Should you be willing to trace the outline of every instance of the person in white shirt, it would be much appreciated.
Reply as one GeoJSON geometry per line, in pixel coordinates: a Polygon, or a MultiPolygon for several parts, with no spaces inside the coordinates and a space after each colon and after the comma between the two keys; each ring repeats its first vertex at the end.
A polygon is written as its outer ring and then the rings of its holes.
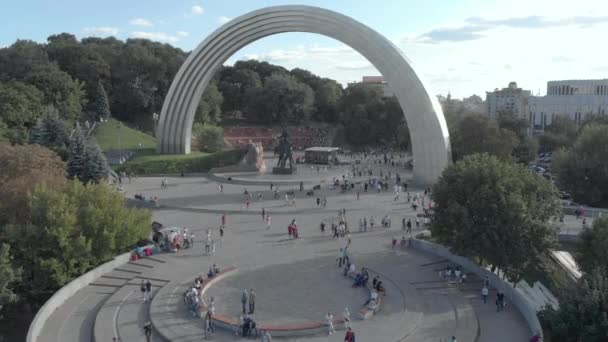
{"type": "Polygon", "coordinates": [[[347,306],[344,310],[343,314],[344,324],[345,329],[351,328],[350,317],[351,315],[349,310],[347,306]]]}
{"type": "Polygon", "coordinates": [[[335,332],[333,324],[333,316],[329,311],[325,317],[327,326],[328,326],[328,335],[332,335],[335,332]]]}

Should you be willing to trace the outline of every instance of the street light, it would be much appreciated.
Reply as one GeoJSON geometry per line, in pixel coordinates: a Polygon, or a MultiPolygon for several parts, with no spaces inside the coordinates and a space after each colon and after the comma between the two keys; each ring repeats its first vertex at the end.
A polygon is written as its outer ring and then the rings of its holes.
{"type": "Polygon", "coordinates": [[[153,113],[154,129],[154,135],[156,138],[157,134],[157,124],[159,119],[159,115],[155,112],[153,113]]]}
{"type": "Polygon", "coordinates": [[[119,152],[119,164],[122,164],[123,158],[122,148],[121,137],[121,129],[120,131],[121,126],[122,126],[120,121],[117,121],[116,127],[117,129],[118,134],[119,152]]]}

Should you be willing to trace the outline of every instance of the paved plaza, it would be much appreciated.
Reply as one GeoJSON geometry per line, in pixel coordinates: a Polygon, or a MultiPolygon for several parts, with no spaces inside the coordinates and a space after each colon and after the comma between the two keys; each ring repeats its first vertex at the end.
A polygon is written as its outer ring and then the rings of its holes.
{"type": "MultiPolygon", "coordinates": [[[[274,200],[269,185],[274,179],[267,176],[246,178],[236,177],[223,183],[223,193],[219,188],[221,175],[210,177],[167,177],[168,189],[160,189],[161,178],[139,178],[124,186],[126,196],[132,198],[135,193],[159,197],[159,207],[152,210],[154,220],[169,226],[185,227],[195,234],[194,247],[174,253],[164,253],[125,264],[103,276],[77,293],[53,314],[44,327],[40,341],[111,341],[114,336],[126,341],[145,341],[142,326],[148,319],[154,323],[153,341],[202,341],[203,321],[191,315],[183,301],[183,292],[192,285],[195,276],[207,273],[209,266],[215,263],[222,269],[235,267],[237,271],[210,286],[204,295],[205,301],[214,296],[216,303],[216,314],[237,318],[241,309],[240,294],[243,289],[254,289],[257,293],[254,320],[259,324],[293,324],[322,321],[328,311],[340,320],[345,307],[349,308],[358,342],[429,341],[447,341],[452,334],[462,341],[527,341],[529,333],[526,323],[514,307],[508,304],[505,311],[497,313],[493,301],[494,291],[490,292],[491,301],[484,305],[480,298],[481,281],[472,276],[466,284],[450,284],[438,277],[438,271],[449,265],[447,261],[407,248],[393,251],[390,244],[392,237],[402,237],[401,222],[402,217],[414,219],[415,215],[403,193],[398,201],[394,201],[392,189],[386,192],[362,192],[358,201],[356,191],[344,193],[329,189],[329,181],[348,170],[337,168],[326,171],[300,167],[299,175],[289,176],[292,181],[280,186],[281,196],[274,200]],[[358,319],[358,311],[363,307],[368,295],[365,289],[352,287],[352,280],[343,276],[336,260],[340,248],[347,245],[346,238],[332,239],[330,222],[338,223],[338,209],[345,209],[351,232],[350,257],[358,269],[368,267],[372,277],[379,274],[387,290],[379,313],[366,320],[358,319]],[[154,298],[146,304],[139,290],[140,279],[151,279],[154,298]],[[373,231],[358,232],[359,218],[372,216],[377,223],[373,231]],[[216,243],[214,255],[206,255],[203,241],[208,228],[216,243]],[[298,223],[300,239],[289,239],[287,227],[294,218],[298,223]],[[218,229],[223,212],[227,215],[225,236],[220,240],[218,229]],[[295,190],[296,204],[287,206],[284,191],[295,190]],[[323,178],[329,180],[311,197],[305,194],[323,178]],[[262,207],[272,216],[271,229],[267,228],[261,216],[262,207]],[[388,213],[392,222],[391,228],[378,228],[381,218],[388,213]],[[327,196],[327,208],[319,208],[316,204],[316,196],[327,196]],[[245,187],[254,198],[247,209],[243,194],[245,187]],[[299,191],[299,179],[306,179],[304,192],[299,191]],[[327,222],[326,233],[320,232],[320,221],[327,222]]],[[[343,341],[344,330],[332,335],[319,334],[309,337],[279,338],[286,341],[343,341]]],[[[229,331],[217,329],[212,341],[246,341],[229,331]]],[[[393,176],[397,169],[387,167],[383,173],[390,171],[393,176]]],[[[408,179],[405,171],[401,170],[402,179],[408,179]]]]}

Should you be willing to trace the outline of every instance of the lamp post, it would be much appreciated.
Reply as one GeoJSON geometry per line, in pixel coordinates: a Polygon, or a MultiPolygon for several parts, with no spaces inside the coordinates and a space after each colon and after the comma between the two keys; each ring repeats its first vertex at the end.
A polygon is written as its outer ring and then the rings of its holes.
{"type": "Polygon", "coordinates": [[[123,160],[122,146],[121,139],[121,126],[122,126],[120,121],[117,121],[116,127],[117,129],[118,135],[119,153],[119,164],[122,164],[123,160]]]}
{"type": "Polygon", "coordinates": [[[155,111],[153,114],[154,128],[154,135],[156,138],[157,134],[157,125],[159,118],[159,113],[158,115],[155,111]]]}

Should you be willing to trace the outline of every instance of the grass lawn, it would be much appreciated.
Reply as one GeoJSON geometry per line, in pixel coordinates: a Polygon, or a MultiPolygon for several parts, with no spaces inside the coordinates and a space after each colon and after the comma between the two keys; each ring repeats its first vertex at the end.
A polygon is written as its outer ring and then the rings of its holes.
{"type": "Polygon", "coordinates": [[[229,151],[222,151],[214,153],[194,152],[187,155],[181,155],[177,154],[171,155],[163,155],[149,154],[136,156],[131,160],[117,167],[117,171],[123,171],[132,172],[139,175],[164,174],[195,173],[204,172],[208,172],[211,168],[231,165],[239,162],[246,152],[243,150],[233,150],[229,151]]]}
{"type": "Polygon", "coordinates": [[[98,123],[94,133],[97,142],[103,151],[116,150],[130,150],[135,152],[143,150],[154,150],[156,146],[156,139],[148,134],[138,131],[127,126],[114,119],[110,119],[108,122],[98,123]]]}
{"type": "Polygon", "coordinates": [[[155,154],[150,154],[140,155],[135,157],[128,162],[135,163],[155,162],[164,161],[175,161],[196,159],[211,154],[209,153],[194,151],[189,154],[185,155],[181,154],[161,155],[155,154]]]}

